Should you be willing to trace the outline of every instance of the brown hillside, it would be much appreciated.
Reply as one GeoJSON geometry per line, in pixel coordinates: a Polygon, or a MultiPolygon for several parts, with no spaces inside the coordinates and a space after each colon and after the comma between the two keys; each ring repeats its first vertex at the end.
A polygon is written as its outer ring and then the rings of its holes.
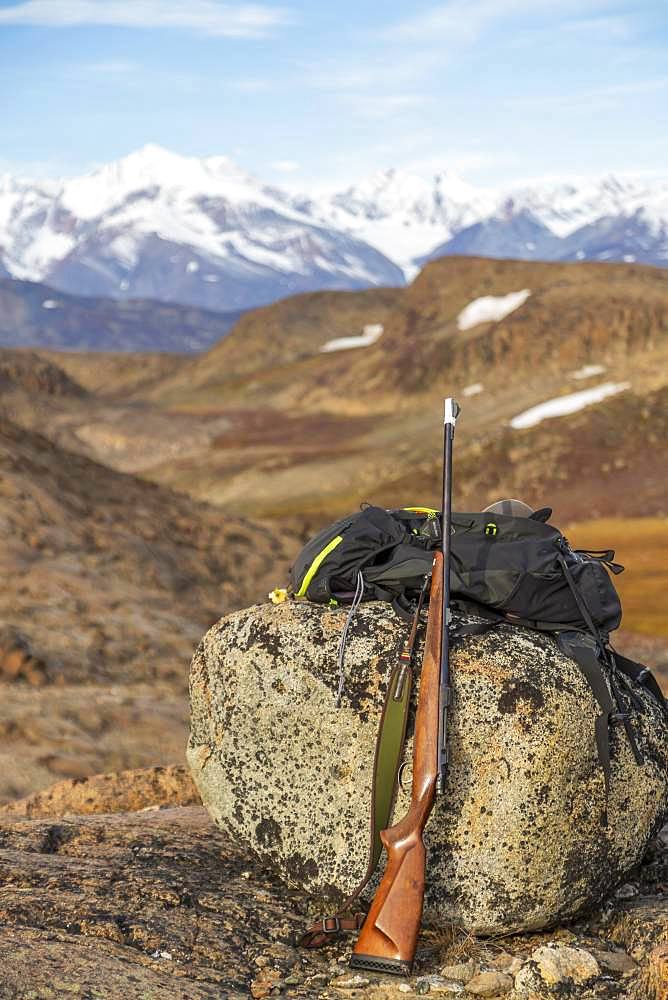
{"type": "MultiPolygon", "coordinates": [[[[657,351],[668,352],[668,271],[632,265],[542,263],[450,257],[430,263],[402,294],[385,325],[385,333],[374,345],[364,349],[321,356],[301,368],[301,405],[332,407],[339,396],[364,398],[366,407],[386,412],[416,405],[411,396],[445,392],[448,385],[464,386],[481,381],[490,389],[530,381],[537,387],[586,364],[624,365],[629,358],[657,351]],[[522,306],[501,321],[481,323],[469,330],[459,331],[456,318],[464,307],[481,296],[500,296],[529,288],[532,294],[522,306]]],[[[278,381],[271,375],[261,383],[264,397],[278,381]]]]}
{"type": "Polygon", "coordinates": [[[101,397],[126,397],[140,390],[145,391],[155,382],[164,380],[192,362],[191,356],[183,354],[127,352],[121,353],[94,352],[61,352],[40,349],[34,353],[56,365],[87,390],[101,397]]]}
{"type": "Polygon", "coordinates": [[[34,351],[0,349],[0,388],[5,396],[8,391],[18,389],[32,394],[37,393],[55,397],[80,399],[87,395],[84,387],[68,373],[58,358],[54,361],[34,351]]]}
{"type": "Polygon", "coordinates": [[[27,636],[36,656],[47,665],[46,677],[51,681],[136,680],[157,677],[185,680],[185,664],[202,628],[228,610],[244,606],[261,596],[274,578],[274,566],[287,558],[286,542],[269,529],[235,517],[222,518],[219,511],[142,480],[115,472],[82,456],[63,452],[42,436],[23,430],[4,420],[0,422],[0,509],[3,533],[3,587],[0,599],[2,619],[27,636]]]}
{"type": "MultiPolygon", "coordinates": [[[[298,512],[312,520],[337,515],[367,499],[383,503],[403,502],[407,495],[439,496],[441,399],[448,392],[460,396],[466,411],[458,433],[461,503],[475,508],[500,493],[521,491],[541,503],[547,495],[564,518],[661,513],[666,510],[666,462],[657,460],[668,448],[665,415],[668,374],[668,274],[652,268],[598,265],[562,265],[452,258],[429,265],[390,312],[385,333],[375,346],[311,357],[254,373],[230,390],[220,387],[217,413],[225,413],[230,426],[204,450],[154,464],[145,474],[230,508],[276,517],[298,512]],[[510,418],[542,401],[605,383],[631,384],[628,391],[567,417],[546,420],[525,432],[510,429],[510,418]],[[455,320],[460,308],[482,294],[502,294],[525,287],[535,290],[525,304],[505,320],[458,333],[455,320]],[[577,380],[573,374],[585,364],[603,365],[603,373],[577,380]],[[399,380],[415,387],[415,371],[428,371],[419,394],[397,386],[399,380]],[[412,315],[411,350],[401,347],[402,330],[412,315]],[[484,391],[470,398],[460,394],[473,382],[481,382],[484,391]]],[[[172,383],[169,393],[190,409],[212,405],[211,388],[172,383]]],[[[200,361],[213,373],[216,350],[200,361]]],[[[235,342],[235,330],[223,347],[235,342]]]]}
{"type": "Polygon", "coordinates": [[[624,365],[630,356],[668,350],[668,273],[661,269],[621,264],[565,264],[450,257],[430,263],[407,289],[298,296],[246,315],[223,342],[157,387],[150,396],[171,404],[200,408],[252,401],[253,405],[297,409],[325,409],[387,412],[416,405],[409,396],[444,392],[447,384],[461,386],[484,380],[491,387],[534,379],[537,387],[585,364],[624,365]],[[484,295],[499,296],[526,288],[532,291],[526,303],[503,320],[479,324],[471,330],[458,331],[457,315],[469,302],[484,295]],[[374,346],[326,354],[318,350],[328,339],[358,333],[367,322],[383,322],[386,331],[374,346]]]}
{"type": "Polygon", "coordinates": [[[451,257],[429,265],[408,289],[297,296],[245,316],[231,334],[206,355],[182,363],[139,357],[135,376],[126,363],[105,357],[97,383],[84,355],[63,357],[63,367],[96,394],[89,402],[23,400],[13,405],[14,420],[46,432],[62,446],[224,506],[228,513],[305,517],[308,525],[356,506],[360,500],[404,501],[406,492],[438,495],[442,395],[460,395],[466,411],[457,436],[464,503],[475,507],[497,492],[522,492],[541,501],[547,494],[564,517],[660,514],[665,510],[665,463],[656,460],[666,445],[663,387],[668,383],[668,274],[657,269],[626,265],[545,264],[451,257]],[[627,392],[568,417],[548,420],[526,431],[513,431],[508,424],[514,415],[544,400],[589,388],[605,381],[631,385],[627,392]],[[504,320],[458,332],[456,317],[465,305],[481,295],[506,293],[530,287],[530,299],[504,320]],[[383,321],[386,331],[375,346],[324,354],[319,349],[331,337],[357,333],[366,322],[383,321]],[[578,381],[573,375],[584,364],[603,366],[602,373],[578,381]],[[461,394],[474,381],[484,390],[470,399],[461,394]]]}
{"type": "Polygon", "coordinates": [[[24,795],[52,783],[55,778],[80,778],[92,773],[168,763],[182,758],[187,726],[186,684],[191,652],[208,626],[226,611],[260,600],[283,576],[297,542],[287,534],[234,517],[153,484],[115,472],[80,455],[64,452],[44,437],[0,419],[0,504],[2,589],[0,599],[0,800],[24,795]]]}
{"type": "Polygon", "coordinates": [[[381,347],[381,342],[367,354],[365,369],[377,373],[380,387],[386,378],[403,391],[421,391],[425,385],[433,387],[444,377],[473,382],[492,377],[540,377],[544,371],[554,374],[589,363],[611,364],[632,354],[665,345],[668,335],[668,271],[632,265],[530,263],[517,261],[454,257],[441,259],[427,266],[406,291],[401,310],[394,313],[381,347]],[[470,330],[458,331],[457,315],[470,301],[483,296],[500,296],[527,288],[532,293],[524,305],[499,322],[482,323],[470,330]]]}
{"type": "Polygon", "coordinates": [[[221,402],[219,393],[207,396],[204,386],[217,386],[229,397],[239,383],[243,387],[251,375],[277,369],[289,379],[290,365],[318,355],[321,348],[328,340],[360,333],[365,324],[386,322],[391,312],[401,300],[402,289],[382,288],[351,292],[322,292],[297,295],[245,314],[225,339],[170,378],[166,379],[151,395],[155,399],[181,401],[184,394],[192,400],[192,389],[199,389],[201,398],[213,404],[221,402]]]}

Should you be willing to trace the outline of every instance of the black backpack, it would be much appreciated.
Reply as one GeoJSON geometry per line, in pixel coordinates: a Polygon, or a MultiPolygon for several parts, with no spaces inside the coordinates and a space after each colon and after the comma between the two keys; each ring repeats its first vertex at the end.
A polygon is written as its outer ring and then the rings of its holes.
{"type": "MultiPolygon", "coordinates": [[[[508,621],[547,631],[580,629],[607,637],[621,622],[621,605],[608,571],[617,574],[624,568],[614,562],[614,552],[573,550],[560,530],[546,523],[551,513],[547,507],[528,518],[486,513],[452,513],[452,550],[451,591],[454,600],[493,610],[508,621]]],[[[306,544],[290,569],[290,588],[294,596],[319,603],[342,604],[378,599],[390,601],[398,613],[406,618],[432,564],[433,550],[441,544],[440,512],[427,508],[414,507],[391,510],[366,505],[362,510],[331,525],[306,544]]]]}

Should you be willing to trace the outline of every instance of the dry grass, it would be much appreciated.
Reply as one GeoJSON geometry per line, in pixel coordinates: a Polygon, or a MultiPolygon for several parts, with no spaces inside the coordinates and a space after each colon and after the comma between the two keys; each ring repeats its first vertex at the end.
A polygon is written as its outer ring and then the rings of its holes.
{"type": "Polygon", "coordinates": [[[566,532],[572,544],[576,547],[599,549],[615,547],[616,559],[626,567],[626,571],[614,580],[623,604],[623,629],[644,635],[668,637],[668,518],[607,518],[569,525],[566,532]]]}

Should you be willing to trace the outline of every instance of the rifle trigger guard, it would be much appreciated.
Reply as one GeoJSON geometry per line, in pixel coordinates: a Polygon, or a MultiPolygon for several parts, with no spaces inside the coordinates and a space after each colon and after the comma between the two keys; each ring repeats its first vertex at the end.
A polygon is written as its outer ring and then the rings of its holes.
{"type": "Polygon", "coordinates": [[[408,768],[412,770],[412,761],[403,761],[400,766],[397,777],[398,782],[399,786],[403,792],[407,793],[411,791],[404,786],[403,781],[404,771],[408,768]]]}

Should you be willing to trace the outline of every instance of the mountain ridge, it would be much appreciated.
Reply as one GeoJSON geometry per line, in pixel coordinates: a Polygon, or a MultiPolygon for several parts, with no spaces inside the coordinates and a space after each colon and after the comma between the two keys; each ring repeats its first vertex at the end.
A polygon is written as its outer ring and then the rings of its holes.
{"type": "Polygon", "coordinates": [[[47,283],[61,291],[118,298],[156,298],[220,311],[264,305],[295,293],[405,284],[428,259],[458,253],[532,260],[623,260],[668,267],[668,178],[641,175],[561,178],[493,188],[476,187],[445,169],[428,178],[399,169],[383,170],[339,190],[301,194],[259,181],[225,157],[187,158],[150,144],[88,174],[62,181],[29,181],[6,175],[0,179],[0,275],[47,283]]]}
{"type": "Polygon", "coordinates": [[[140,299],[117,300],[91,296],[81,296],[64,293],[44,284],[0,277],[0,346],[14,348],[37,347],[63,350],[193,352],[207,348],[224,337],[243,314],[243,310],[218,312],[172,303],[140,299]]]}

